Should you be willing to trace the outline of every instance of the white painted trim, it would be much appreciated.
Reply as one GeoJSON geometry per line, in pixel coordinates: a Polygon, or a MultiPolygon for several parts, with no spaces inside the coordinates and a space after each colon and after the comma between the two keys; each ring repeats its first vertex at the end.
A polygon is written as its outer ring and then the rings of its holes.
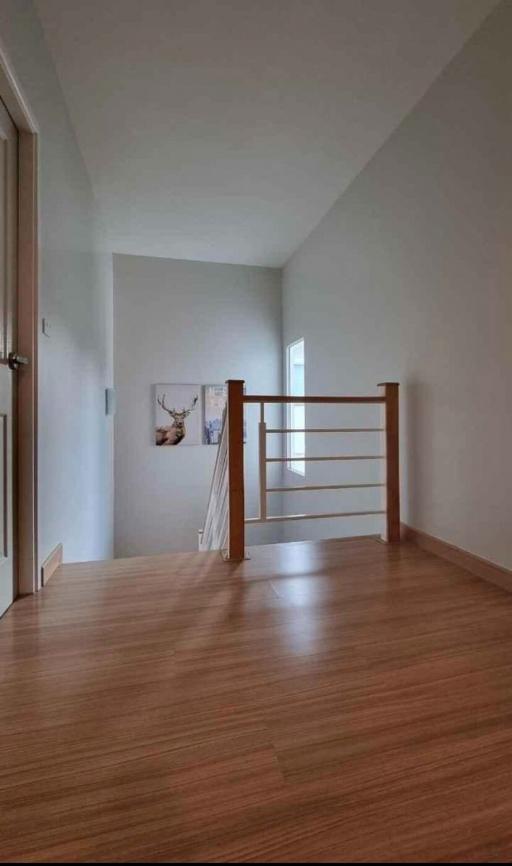
{"type": "Polygon", "coordinates": [[[16,519],[16,561],[17,595],[32,594],[42,587],[38,562],[38,489],[37,456],[38,429],[37,425],[38,395],[38,305],[40,280],[38,190],[38,128],[31,110],[16,79],[14,71],[4,47],[0,41],[0,95],[19,133],[19,176],[18,185],[19,205],[18,274],[17,303],[18,307],[16,349],[30,359],[30,365],[20,373],[16,384],[18,408],[17,415],[15,459],[16,492],[15,497],[16,519]]]}
{"type": "Polygon", "coordinates": [[[39,129],[36,120],[23,93],[21,88],[16,79],[12,64],[0,37],[0,92],[2,95],[2,99],[6,106],[13,121],[20,132],[28,132],[34,134],[39,134],[39,129]]]}

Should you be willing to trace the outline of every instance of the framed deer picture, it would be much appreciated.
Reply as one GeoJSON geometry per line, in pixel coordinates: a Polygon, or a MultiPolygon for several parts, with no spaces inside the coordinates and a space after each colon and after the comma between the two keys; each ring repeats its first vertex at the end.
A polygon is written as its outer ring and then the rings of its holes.
{"type": "Polygon", "coordinates": [[[155,445],[160,446],[201,445],[202,441],[201,406],[200,407],[201,385],[175,384],[156,384],[154,388],[155,414],[155,445]]]}

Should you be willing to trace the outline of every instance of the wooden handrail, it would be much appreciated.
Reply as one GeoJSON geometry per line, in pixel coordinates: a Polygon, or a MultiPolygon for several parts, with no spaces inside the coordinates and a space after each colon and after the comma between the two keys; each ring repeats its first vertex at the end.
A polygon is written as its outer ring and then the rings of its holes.
{"type": "Polygon", "coordinates": [[[385,427],[376,427],[356,428],[353,427],[349,428],[267,428],[266,432],[269,434],[280,433],[307,433],[311,434],[315,433],[350,433],[373,432],[384,432],[385,427]]]}
{"type": "Polygon", "coordinates": [[[228,540],[227,559],[242,561],[245,556],[245,507],[244,484],[244,451],[243,438],[244,421],[243,416],[244,392],[244,380],[227,380],[227,413],[228,437],[227,441],[228,455],[228,540]]]}
{"type": "Polygon", "coordinates": [[[243,394],[243,403],[259,403],[288,404],[288,403],[299,404],[377,404],[385,402],[385,396],[338,396],[309,396],[299,395],[295,396],[285,395],[249,395],[243,394]]]}
{"type": "Polygon", "coordinates": [[[301,457],[293,457],[292,462],[289,457],[279,458],[266,458],[267,463],[311,462],[326,461],[342,461],[375,460],[381,460],[386,459],[386,455],[344,455],[340,456],[323,456],[301,457]]]}
{"type": "Polygon", "coordinates": [[[290,521],[346,517],[372,516],[385,514],[385,510],[370,510],[366,511],[337,512],[284,515],[269,516],[264,519],[258,517],[254,518],[248,518],[245,523],[252,524],[256,524],[268,522],[270,523],[290,521]]]}
{"type": "Polygon", "coordinates": [[[400,541],[400,502],[399,479],[399,384],[395,382],[387,382],[378,384],[383,390],[385,405],[386,469],[386,535],[385,540],[391,543],[396,543],[400,541]]]}
{"type": "Polygon", "coordinates": [[[300,485],[276,487],[266,487],[266,493],[275,493],[306,492],[328,490],[334,490],[368,488],[376,488],[385,487],[385,484],[381,482],[377,482],[373,483],[336,484],[306,485],[300,485]]]}
{"type": "Polygon", "coordinates": [[[220,435],[207,508],[203,529],[199,531],[199,550],[219,549],[223,550],[226,546],[228,530],[227,523],[228,508],[227,497],[227,476],[228,472],[227,461],[227,435],[226,410],[224,410],[222,421],[222,427],[220,435]]]}
{"type": "MultiPolygon", "coordinates": [[[[229,560],[240,561],[245,558],[245,524],[311,519],[319,519],[323,517],[350,517],[386,514],[386,529],[384,540],[396,543],[400,538],[398,407],[398,383],[381,383],[382,393],[377,396],[329,396],[245,395],[243,380],[228,380],[226,420],[227,431],[228,489],[228,533],[227,556],[229,560]],[[341,455],[334,457],[315,457],[293,458],[298,461],[329,460],[365,460],[384,459],[386,467],[386,481],[382,484],[322,485],[302,485],[303,490],[340,489],[362,487],[386,487],[386,510],[374,510],[334,512],[323,514],[296,514],[276,516],[267,514],[266,495],[271,492],[284,492],[283,488],[267,488],[265,466],[269,463],[288,462],[289,458],[266,457],[266,434],[273,432],[293,432],[286,428],[265,428],[264,403],[279,404],[368,404],[381,405],[384,411],[385,420],[381,427],[363,428],[336,428],[340,432],[384,432],[386,443],[386,455],[341,455]],[[245,519],[244,492],[244,420],[243,416],[244,404],[260,404],[261,412],[259,431],[260,457],[260,514],[258,518],[245,519]]],[[[305,428],[304,432],[329,432],[318,428],[305,428]]]]}

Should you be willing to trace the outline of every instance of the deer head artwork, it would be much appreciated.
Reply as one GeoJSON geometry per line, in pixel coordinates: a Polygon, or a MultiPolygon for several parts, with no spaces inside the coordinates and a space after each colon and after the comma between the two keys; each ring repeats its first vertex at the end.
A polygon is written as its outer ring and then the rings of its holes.
{"type": "Polygon", "coordinates": [[[196,394],[189,409],[184,408],[180,409],[170,408],[165,403],[166,396],[164,393],[161,397],[157,397],[157,403],[173,420],[172,425],[156,428],[156,445],[168,446],[177,445],[182,442],[186,435],[185,419],[189,416],[196,406],[199,398],[196,394]]]}

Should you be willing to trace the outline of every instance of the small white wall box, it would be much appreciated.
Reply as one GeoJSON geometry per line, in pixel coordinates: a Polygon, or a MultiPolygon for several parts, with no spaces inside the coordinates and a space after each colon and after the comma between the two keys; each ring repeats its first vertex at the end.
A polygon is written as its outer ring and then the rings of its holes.
{"type": "Polygon", "coordinates": [[[116,400],[115,389],[111,388],[105,388],[105,412],[107,416],[112,416],[115,414],[116,404],[116,400]]]}

